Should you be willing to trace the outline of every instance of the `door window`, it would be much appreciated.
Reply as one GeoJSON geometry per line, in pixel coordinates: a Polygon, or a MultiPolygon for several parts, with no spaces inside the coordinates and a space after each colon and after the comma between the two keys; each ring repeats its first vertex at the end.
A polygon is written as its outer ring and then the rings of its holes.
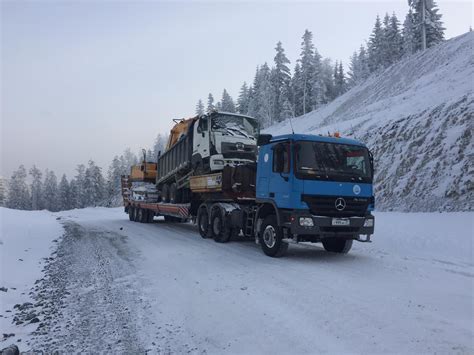
{"type": "Polygon", "coordinates": [[[284,173],[290,173],[290,146],[288,142],[284,142],[278,144],[274,146],[273,163],[273,172],[284,173]]]}

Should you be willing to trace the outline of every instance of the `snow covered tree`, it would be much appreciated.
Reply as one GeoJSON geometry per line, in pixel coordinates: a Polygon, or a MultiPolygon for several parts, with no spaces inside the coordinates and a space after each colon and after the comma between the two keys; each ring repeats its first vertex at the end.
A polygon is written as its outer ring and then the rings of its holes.
{"type": "Polygon", "coordinates": [[[303,114],[303,107],[304,85],[304,81],[302,76],[300,64],[296,63],[291,83],[291,92],[292,94],[291,98],[291,102],[295,112],[295,116],[299,116],[303,114]]]}
{"type": "Polygon", "coordinates": [[[444,40],[444,31],[445,29],[441,20],[442,15],[438,13],[439,11],[437,4],[434,0],[408,0],[408,3],[413,12],[414,38],[415,50],[419,50],[422,49],[423,37],[423,29],[425,30],[426,36],[426,49],[433,46],[444,40]],[[423,20],[423,8],[424,10],[424,23],[423,20]]]}
{"type": "Polygon", "coordinates": [[[57,177],[53,171],[46,170],[45,174],[44,187],[44,192],[43,196],[44,200],[44,206],[47,210],[55,212],[60,210],[58,195],[58,190],[57,177]]]}
{"type": "Polygon", "coordinates": [[[298,85],[302,87],[302,111],[304,115],[311,110],[315,105],[313,91],[313,83],[315,76],[315,57],[314,46],[312,41],[313,35],[310,31],[306,30],[302,38],[303,40],[301,44],[301,53],[299,61],[300,65],[301,78],[302,82],[298,85]]]}
{"type": "Polygon", "coordinates": [[[0,178],[0,207],[6,206],[5,205],[7,193],[6,188],[6,184],[5,180],[1,177],[0,178]]]}
{"type": "MultiPolygon", "coordinates": [[[[168,138],[168,136],[163,134],[159,133],[155,139],[153,148],[152,153],[153,159],[149,160],[155,162],[156,162],[158,157],[159,152],[164,153],[167,144],[168,138]]],[[[128,174],[127,171],[123,171],[122,174],[128,174]]]]}
{"type": "Polygon", "coordinates": [[[249,98],[249,89],[246,82],[244,82],[240,89],[239,96],[237,100],[237,109],[240,114],[248,114],[250,96],[249,98]]]}
{"type": "Polygon", "coordinates": [[[121,191],[121,176],[125,174],[120,160],[118,156],[115,156],[108,170],[107,177],[107,190],[106,195],[109,202],[119,195],[121,191]]]}
{"type": "Polygon", "coordinates": [[[227,112],[235,113],[236,111],[235,105],[233,100],[232,98],[225,89],[223,91],[222,98],[220,102],[220,110],[227,112]]]}
{"type": "Polygon", "coordinates": [[[31,198],[31,210],[39,210],[43,209],[43,190],[42,173],[35,165],[30,169],[29,173],[32,177],[32,181],[30,186],[31,198]]]}
{"type": "Polygon", "coordinates": [[[287,117],[287,114],[282,114],[284,110],[283,106],[287,101],[289,104],[290,87],[291,75],[289,67],[287,65],[291,63],[286,56],[281,42],[279,41],[275,49],[276,50],[276,54],[274,58],[275,67],[272,73],[272,86],[274,90],[274,106],[273,110],[276,121],[280,121],[287,117]]]}
{"type": "Polygon", "coordinates": [[[379,16],[377,15],[375,24],[371,35],[369,40],[368,47],[368,62],[370,71],[373,72],[378,70],[384,67],[384,47],[385,49],[384,40],[384,33],[381,21],[379,16]]]}
{"type": "Polygon", "coordinates": [[[77,181],[75,179],[71,179],[69,186],[69,209],[78,208],[80,208],[79,189],[77,181]]]}
{"type": "Polygon", "coordinates": [[[333,74],[333,69],[331,61],[328,57],[321,61],[321,74],[320,74],[324,89],[324,101],[321,103],[325,104],[333,100],[336,96],[334,79],[333,74]]]}
{"type": "Polygon", "coordinates": [[[31,203],[29,190],[26,182],[27,174],[25,167],[21,164],[18,169],[19,170],[14,171],[9,181],[8,196],[6,203],[7,207],[12,209],[29,210],[31,207],[31,203]]]}
{"type": "Polygon", "coordinates": [[[68,210],[72,208],[71,204],[70,195],[70,186],[65,174],[64,173],[59,184],[58,191],[58,210],[68,210]]]}
{"type": "Polygon", "coordinates": [[[204,107],[203,103],[201,99],[199,99],[197,104],[196,107],[196,114],[199,115],[203,115],[204,113],[204,107]]]}
{"type": "Polygon", "coordinates": [[[384,29],[385,41],[387,45],[385,51],[385,66],[389,66],[398,61],[402,57],[403,51],[403,38],[400,29],[400,24],[394,12],[389,19],[385,28],[384,29]]]}
{"type": "Polygon", "coordinates": [[[209,92],[207,103],[207,110],[206,108],[207,113],[209,113],[216,109],[215,105],[214,104],[214,98],[212,94],[210,93],[209,92]]]}
{"type": "Polygon", "coordinates": [[[402,34],[403,36],[403,54],[408,55],[413,54],[417,49],[417,44],[415,24],[412,9],[410,9],[406,16],[403,26],[402,34]]]}
{"type": "Polygon", "coordinates": [[[342,62],[336,62],[336,64],[334,70],[334,79],[335,93],[336,97],[341,95],[345,92],[346,82],[345,84],[345,79],[342,62]]]}
{"type": "Polygon", "coordinates": [[[76,169],[75,185],[76,191],[77,204],[75,204],[75,207],[79,208],[83,208],[87,206],[87,199],[85,193],[85,176],[86,168],[83,164],[79,164],[76,169]]]}
{"type": "Polygon", "coordinates": [[[86,198],[86,206],[96,206],[100,205],[103,201],[105,196],[105,183],[104,179],[102,175],[101,168],[96,165],[94,161],[90,160],[87,168],[85,172],[84,190],[86,198]]]}

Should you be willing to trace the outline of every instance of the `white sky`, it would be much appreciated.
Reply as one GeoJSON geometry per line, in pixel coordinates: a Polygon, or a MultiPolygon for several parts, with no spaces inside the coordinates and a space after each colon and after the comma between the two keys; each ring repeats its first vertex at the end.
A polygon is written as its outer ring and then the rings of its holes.
{"type": "MultiPolygon", "coordinates": [[[[369,36],[377,14],[395,11],[402,23],[408,9],[407,0],[391,1],[329,1],[289,2],[253,1],[245,2],[71,1],[0,1],[1,5],[1,175],[7,177],[22,163],[28,168],[35,164],[42,169],[49,168],[60,174],[74,175],[75,166],[93,159],[106,170],[111,159],[128,147],[136,151],[145,146],[151,146],[157,133],[169,131],[173,119],[193,115],[197,99],[206,99],[209,92],[219,99],[225,87],[235,99],[243,81],[251,82],[258,64],[273,61],[275,43],[281,40],[293,67],[300,51],[301,36],[306,28],[313,32],[315,44],[321,55],[347,63],[350,56],[369,36]]],[[[474,20],[471,1],[437,1],[449,38],[465,33],[474,20]]]]}

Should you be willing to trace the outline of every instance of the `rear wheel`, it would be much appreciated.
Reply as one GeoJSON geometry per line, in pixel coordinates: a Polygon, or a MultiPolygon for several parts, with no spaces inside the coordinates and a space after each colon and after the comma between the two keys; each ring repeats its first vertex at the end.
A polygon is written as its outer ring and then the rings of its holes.
{"type": "Polygon", "coordinates": [[[284,255],[288,248],[288,243],[283,241],[283,233],[282,229],[278,226],[276,216],[272,215],[268,215],[264,220],[262,226],[262,230],[259,236],[261,246],[263,251],[267,256],[274,257],[280,257],[284,255]]]}
{"type": "Polygon", "coordinates": [[[166,203],[170,202],[170,188],[168,184],[164,184],[162,188],[161,195],[162,201],[166,203]]]}
{"type": "Polygon", "coordinates": [[[145,218],[144,216],[146,212],[144,209],[140,208],[138,208],[137,211],[137,221],[141,223],[144,223],[145,222],[145,218]]]}
{"type": "Polygon", "coordinates": [[[213,237],[215,241],[221,243],[225,243],[229,241],[231,236],[231,231],[226,224],[224,212],[219,208],[215,208],[211,213],[211,229],[213,237]]]}
{"type": "Polygon", "coordinates": [[[321,240],[323,245],[325,250],[329,252],[339,253],[346,254],[349,252],[352,246],[353,240],[340,239],[334,238],[329,238],[321,240]]]}
{"type": "Polygon", "coordinates": [[[134,209],[133,207],[129,207],[128,210],[129,219],[130,221],[134,221],[134,209]]]}
{"type": "Polygon", "coordinates": [[[202,238],[208,238],[209,236],[209,219],[207,209],[206,207],[201,207],[198,212],[197,219],[197,223],[199,232],[202,238]]]}
{"type": "Polygon", "coordinates": [[[154,212],[151,210],[147,210],[148,214],[147,212],[147,223],[153,223],[154,219],[154,212]]]}
{"type": "Polygon", "coordinates": [[[133,221],[136,222],[138,221],[138,209],[139,208],[135,207],[133,209],[133,221]]]}

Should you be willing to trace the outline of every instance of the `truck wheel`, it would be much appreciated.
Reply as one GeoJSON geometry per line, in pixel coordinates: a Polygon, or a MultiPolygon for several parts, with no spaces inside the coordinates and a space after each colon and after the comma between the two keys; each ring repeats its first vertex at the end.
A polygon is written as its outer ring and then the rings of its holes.
{"type": "Polygon", "coordinates": [[[281,228],[277,226],[277,221],[276,216],[272,215],[268,215],[264,220],[262,226],[262,230],[259,236],[261,246],[263,251],[267,256],[274,257],[280,257],[284,255],[288,248],[288,243],[283,241],[283,232],[281,228]]]}
{"type": "Polygon", "coordinates": [[[148,210],[147,217],[147,222],[145,223],[153,223],[154,219],[154,212],[152,210],[148,210]]]}
{"type": "Polygon", "coordinates": [[[168,184],[165,184],[164,186],[163,184],[161,196],[163,202],[168,203],[170,202],[170,188],[168,184]]]}
{"type": "Polygon", "coordinates": [[[136,222],[138,221],[137,216],[138,218],[138,209],[139,208],[135,207],[133,209],[133,221],[136,222]]]}
{"type": "Polygon", "coordinates": [[[172,203],[181,203],[181,191],[177,189],[177,187],[176,183],[172,183],[169,190],[169,202],[172,203]]]}
{"type": "Polygon", "coordinates": [[[225,243],[230,240],[231,234],[230,228],[227,227],[224,218],[224,214],[220,208],[215,208],[211,213],[211,229],[212,235],[215,241],[219,243],[225,243]]]}
{"type": "Polygon", "coordinates": [[[325,250],[329,252],[340,253],[347,254],[350,250],[352,246],[353,240],[340,239],[334,238],[327,238],[322,240],[322,244],[323,244],[325,250]]]}
{"type": "Polygon", "coordinates": [[[205,207],[201,207],[198,212],[197,219],[197,224],[199,232],[202,238],[208,238],[209,236],[209,221],[207,209],[205,207]]]}
{"type": "Polygon", "coordinates": [[[134,209],[133,207],[129,207],[128,210],[129,220],[132,221],[133,221],[133,217],[134,209]]]}
{"type": "Polygon", "coordinates": [[[144,213],[145,213],[144,209],[140,208],[138,208],[137,211],[137,222],[142,223],[144,223],[144,213]]]}

